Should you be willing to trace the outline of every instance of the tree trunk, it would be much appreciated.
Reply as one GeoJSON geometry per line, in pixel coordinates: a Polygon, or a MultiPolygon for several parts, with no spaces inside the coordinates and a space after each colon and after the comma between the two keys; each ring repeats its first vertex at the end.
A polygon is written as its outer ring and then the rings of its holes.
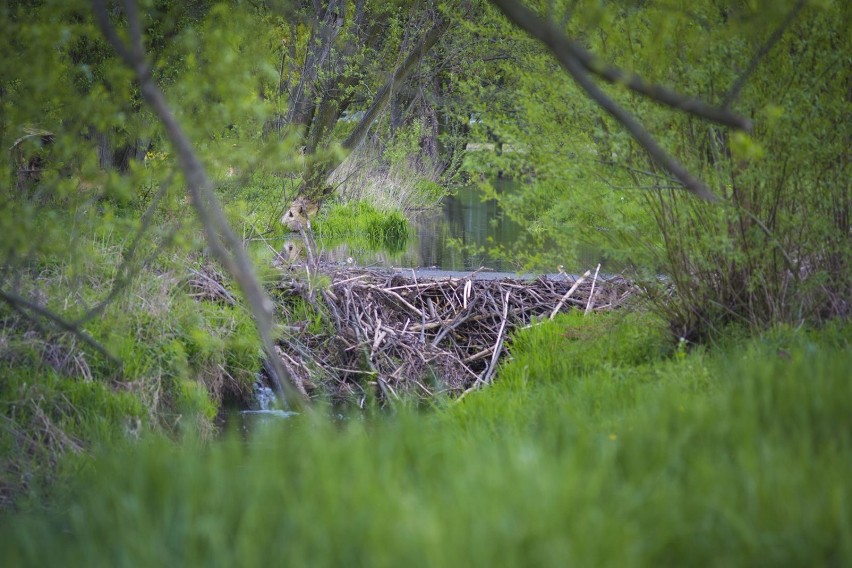
{"type": "MultiPolygon", "coordinates": [[[[340,154],[320,156],[308,162],[298,194],[301,201],[306,201],[317,206],[330,195],[332,188],[327,185],[326,181],[331,172],[342,163],[343,159],[364,140],[370,128],[387,106],[393,91],[399,84],[409,77],[447,30],[450,22],[442,19],[435,22],[431,29],[416,43],[406,58],[394,71],[386,83],[376,94],[368,110],[352,132],[342,144],[344,152],[340,154]]],[[[316,113],[312,130],[306,145],[306,154],[313,154],[326,149],[328,145],[324,137],[334,126],[347,104],[342,101],[322,101],[316,113]]]]}

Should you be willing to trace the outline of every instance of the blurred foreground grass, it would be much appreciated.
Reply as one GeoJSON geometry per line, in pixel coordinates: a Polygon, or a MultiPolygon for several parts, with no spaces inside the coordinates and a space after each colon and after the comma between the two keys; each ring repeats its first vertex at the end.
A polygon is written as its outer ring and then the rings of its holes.
{"type": "Polygon", "coordinates": [[[849,565],[852,560],[852,452],[850,327],[838,325],[815,332],[782,328],[755,339],[734,338],[711,349],[669,349],[659,322],[640,314],[585,317],[578,315],[523,331],[512,343],[513,360],[502,367],[496,385],[427,413],[398,409],[390,416],[364,419],[354,416],[340,423],[304,417],[263,428],[247,443],[235,436],[207,445],[156,439],[104,450],[75,478],[71,489],[53,493],[48,510],[37,496],[17,513],[0,520],[0,566],[33,566],[506,565],[628,566],[633,565],[849,565]]]}

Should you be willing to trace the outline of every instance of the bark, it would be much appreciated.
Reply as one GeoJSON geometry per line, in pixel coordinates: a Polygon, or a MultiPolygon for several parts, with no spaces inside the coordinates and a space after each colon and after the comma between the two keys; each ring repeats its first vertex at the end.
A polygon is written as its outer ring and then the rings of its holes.
{"type": "Polygon", "coordinates": [[[229,225],[213,189],[213,185],[187,136],[171,110],[163,93],[154,81],[151,68],[147,62],[142,40],[142,30],[136,5],[133,0],[124,0],[130,40],[128,44],[120,39],[115,28],[111,22],[103,0],[93,0],[94,11],[97,22],[106,38],[125,63],[135,74],[143,98],[164,126],[166,133],[174,148],[184,175],[191,202],[203,226],[208,244],[213,255],[237,282],[247,301],[263,344],[272,381],[278,391],[285,396],[288,403],[295,408],[301,408],[304,402],[292,380],[285,372],[275,348],[273,333],[275,323],[273,304],[255,275],[253,266],[242,244],[229,225]]]}
{"type": "MultiPolygon", "coordinates": [[[[331,189],[325,183],[328,176],[343,160],[346,155],[356,148],[365,138],[374,122],[387,107],[394,89],[409,77],[449,28],[449,22],[442,19],[435,22],[428,32],[415,44],[405,59],[393,72],[385,84],[377,92],[364,116],[342,144],[344,153],[315,160],[309,162],[298,195],[318,203],[330,195],[331,189]]],[[[341,110],[336,113],[330,109],[326,115],[322,116],[316,130],[325,133],[329,131],[340,116],[341,110]]],[[[306,146],[314,152],[321,148],[321,139],[316,136],[311,138],[306,146]]]]}

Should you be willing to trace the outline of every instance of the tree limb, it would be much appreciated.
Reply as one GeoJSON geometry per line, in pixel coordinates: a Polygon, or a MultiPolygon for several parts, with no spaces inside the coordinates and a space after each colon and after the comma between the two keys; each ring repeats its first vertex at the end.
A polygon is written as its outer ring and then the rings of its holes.
{"type": "Polygon", "coordinates": [[[625,127],[633,137],[648,153],[651,157],[674,176],[687,190],[708,201],[717,201],[718,197],[702,182],[691,175],[687,169],[665,151],[632,115],[607,96],[589,77],[586,69],[580,61],[575,57],[570,49],[565,49],[564,45],[568,40],[550,24],[540,19],[535,13],[524,6],[511,0],[490,0],[516,25],[543,43],[549,49],[578,85],[602,108],[625,127]]]}
{"type": "Polygon", "coordinates": [[[608,64],[575,41],[568,38],[550,23],[538,17],[534,12],[515,0],[491,0],[504,14],[518,26],[540,41],[561,61],[565,58],[573,58],[587,71],[608,82],[622,85],[656,102],[694,115],[713,122],[747,131],[751,130],[751,122],[747,119],[729,111],[723,107],[714,107],[698,99],[682,95],[664,86],[647,82],[635,73],[629,72],[608,64]]]}
{"type": "Polygon", "coordinates": [[[103,0],[93,0],[93,7],[96,19],[104,35],[129,68],[135,73],[143,98],[164,126],[167,135],[175,150],[186,180],[189,196],[204,229],[208,244],[213,255],[237,282],[246,297],[265,351],[271,371],[271,379],[274,385],[292,407],[299,408],[304,402],[282,366],[274,345],[273,332],[275,321],[273,311],[274,305],[255,276],[253,266],[240,241],[229,225],[213,189],[213,185],[187,136],[172,112],[162,92],[153,80],[151,69],[146,60],[141,34],[141,27],[136,4],[133,0],[124,0],[132,44],[128,45],[121,40],[110,20],[103,0]]]}

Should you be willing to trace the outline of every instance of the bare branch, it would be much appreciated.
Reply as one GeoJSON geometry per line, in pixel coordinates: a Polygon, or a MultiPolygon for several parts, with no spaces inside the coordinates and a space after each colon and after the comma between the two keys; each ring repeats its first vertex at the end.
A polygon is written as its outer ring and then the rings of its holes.
{"type": "Polygon", "coordinates": [[[738,96],[750,76],[756,69],[762,59],[772,48],[779,40],[785,31],[805,5],[808,0],[800,0],[787,16],[754,56],[745,70],[738,78],[725,97],[722,103],[722,108],[728,108],[738,96]]]}
{"type": "Polygon", "coordinates": [[[175,117],[162,92],[154,81],[148,65],[145,60],[141,37],[141,27],[134,0],[126,0],[128,24],[134,44],[128,48],[118,39],[114,28],[110,22],[102,0],[93,0],[95,14],[102,31],[135,73],[143,98],[164,126],[166,133],[174,148],[185,177],[191,201],[204,229],[208,244],[212,253],[230,275],[236,280],[247,300],[266,353],[272,381],[279,393],[285,395],[288,402],[294,408],[302,408],[303,400],[284,369],[275,348],[273,333],[275,322],[273,311],[274,306],[255,275],[253,266],[241,242],[230,227],[213,189],[213,185],[196,154],[192,144],[175,117]]]}
{"type": "Polygon", "coordinates": [[[650,83],[635,74],[607,64],[601,59],[584,48],[577,42],[568,38],[549,22],[540,18],[532,11],[520,3],[513,0],[491,0],[510,20],[540,41],[561,61],[567,58],[574,59],[587,71],[611,83],[620,84],[656,102],[694,115],[716,123],[748,131],[752,128],[751,122],[747,119],[729,111],[724,108],[714,107],[698,99],[682,95],[664,86],[650,83]]]}

